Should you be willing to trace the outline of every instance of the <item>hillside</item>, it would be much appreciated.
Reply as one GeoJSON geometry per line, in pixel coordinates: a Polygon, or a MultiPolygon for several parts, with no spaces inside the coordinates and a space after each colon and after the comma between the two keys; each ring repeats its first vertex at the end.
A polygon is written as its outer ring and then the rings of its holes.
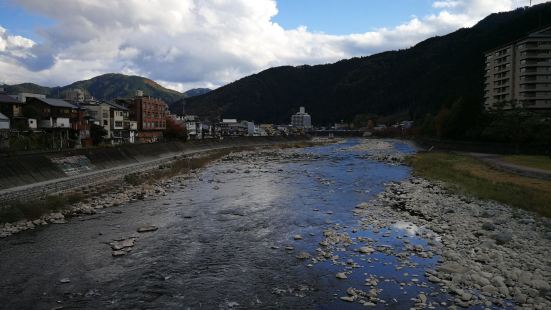
{"type": "Polygon", "coordinates": [[[529,8],[491,15],[471,28],[459,30],[445,36],[431,38],[405,50],[386,52],[366,57],[349,59],[326,65],[273,68],[245,78],[220,88],[205,95],[187,99],[186,108],[188,112],[215,118],[224,117],[254,120],[260,122],[287,123],[291,114],[303,105],[312,116],[315,123],[321,124],[344,120],[352,120],[357,114],[368,114],[387,115],[404,113],[415,119],[420,119],[427,113],[435,113],[444,105],[450,106],[461,98],[466,110],[476,113],[482,109],[483,89],[484,51],[513,40],[541,26],[543,21],[551,21],[551,2],[529,8]]]}
{"type": "MultiPolygon", "coordinates": [[[[165,88],[154,81],[143,77],[135,76],[129,76],[121,74],[105,74],[88,80],[76,82],[66,86],[49,88],[30,83],[26,83],[15,85],[5,86],[7,92],[12,93],[27,92],[43,94],[52,97],[63,97],[63,93],[71,89],[79,88],[84,90],[93,96],[98,99],[108,100],[120,97],[124,97],[133,96],[137,90],[143,90],[146,95],[163,99],[165,102],[170,103],[187,96],[177,91],[165,88]]],[[[192,92],[195,90],[189,90],[192,92]]]]}

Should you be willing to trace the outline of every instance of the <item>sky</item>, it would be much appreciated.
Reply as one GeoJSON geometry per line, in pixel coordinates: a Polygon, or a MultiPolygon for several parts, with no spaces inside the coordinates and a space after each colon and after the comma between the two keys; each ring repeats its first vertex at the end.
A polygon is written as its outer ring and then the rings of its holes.
{"type": "MultiPolygon", "coordinates": [[[[425,39],[449,33],[463,27],[470,27],[491,13],[506,11],[529,4],[529,0],[256,0],[12,0],[0,0],[0,84],[31,82],[47,86],[67,85],[73,82],[112,72],[145,76],[155,80],[167,87],[182,91],[197,87],[216,88],[248,75],[274,66],[330,63],[346,58],[371,55],[382,51],[408,48],[425,39]]],[[[532,0],[533,4],[547,2],[543,0],[532,0]]]]}

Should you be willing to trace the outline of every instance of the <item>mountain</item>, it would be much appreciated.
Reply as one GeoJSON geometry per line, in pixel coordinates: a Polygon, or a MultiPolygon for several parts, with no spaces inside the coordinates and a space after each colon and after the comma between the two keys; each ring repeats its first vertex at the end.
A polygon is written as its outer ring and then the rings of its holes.
{"type": "Polygon", "coordinates": [[[196,88],[194,89],[189,90],[185,92],[184,93],[185,97],[193,97],[203,95],[213,90],[209,89],[210,88],[196,88]]]}
{"type": "Polygon", "coordinates": [[[212,91],[211,89],[207,88],[195,88],[197,89],[192,89],[185,92],[184,93],[184,97],[176,101],[172,102],[168,104],[170,112],[177,115],[183,115],[186,107],[186,105],[188,98],[189,98],[206,94],[212,91]]]}
{"type": "Polygon", "coordinates": [[[144,94],[149,96],[163,99],[165,102],[170,103],[185,97],[185,94],[165,88],[154,81],[140,76],[131,76],[111,73],[98,76],[88,80],[76,82],[66,86],[49,88],[29,83],[7,86],[5,86],[5,90],[10,93],[27,92],[43,94],[51,97],[58,98],[63,97],[63,94],[69,90],[79,88],[98,99],[108,100],[116,98],[133,96],[137,90],[143,90],[144,94]]]}
{"type": "Polygon", "coordinates": [[[450,106],[459,101],[465,106],[465,115],[481,113],[483,100],[484,52],[518,38],[538,28],[551,21],[551,2],[504,13],[492,14],[471,28],[464,28],[444,36],[431,38],[407,49],[340,61],[334,64],[292,67],[288,66],[273,68],[244,78],[201,96],[186,99],[186,112],[216,118],[236,118],[263,122],[288,123],[291,115],[297,111],[303,105],[312,116],[314,123],[325,124],[343,120],[351,121],[359,114],[389,115],[404,114],[406,118],[420,119],[429,113],[435,114],[444,106],[450,106]]]}

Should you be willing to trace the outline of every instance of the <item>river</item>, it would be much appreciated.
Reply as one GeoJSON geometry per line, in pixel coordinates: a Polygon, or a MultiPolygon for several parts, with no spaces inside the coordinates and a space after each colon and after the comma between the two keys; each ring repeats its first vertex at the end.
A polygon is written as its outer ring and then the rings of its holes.
{"type": "MultiPolygon", "coordinates": [[[[414,298],[421,292],[437,295],[439,288],[426,281],[425,270],[434,267],[439,257],[415,257],[405,264],[382,249],[365,255],[353,250],[361,245],[358,240],[371,238],[372,245],[399,249],[407,244],[427,247],[427,242],[415,234],[416,228],[407,223],[392,223],[383,231],[359,230],[358,221],[352,211],[357,204],[368,201],[384,189],[384,183],[403,180],[410,175],[409,167],[370,160],[369,150],[353,149],[361,140],[353,139],[342,143],[301,149],[267,150],[234,154],[196,172],[172,181],[165,196],[130,203],[105,210],[97,215],[71,218],[66,224],[54,225],[22,233],[0,241],[0,309],[231,309],[260,308],[315,309],[364,309],[364,305],[341,300],[349,287],[365,287],[366,279],[377,281],[373,308],[410,309],[415,303],[414,298]],[[348,248],[336,248],[328,260],[297,259],[298,253],[307,252],[314,258],[327,230],[343,232],[350,235],[352,243],[348,248]],[[135,244],[127,255],[113,258],[110,242],[134,237],[135,244]],[[154,225],[159,230],[137,234],[137,228],[154,225]],[[346,271],[348,279],[338,279],[335,274],[346,271]]],[[[394,148],[405,153],[415,152],[407,143],[392,142],[394,148]]]]}

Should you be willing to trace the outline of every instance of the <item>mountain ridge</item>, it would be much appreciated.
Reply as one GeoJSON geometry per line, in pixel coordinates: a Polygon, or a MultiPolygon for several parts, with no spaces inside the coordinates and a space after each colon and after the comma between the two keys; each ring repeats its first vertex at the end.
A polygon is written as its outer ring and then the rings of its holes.
{"type": "Polygon", "coordinates": [[[110,100],[121,97],[133,96],[137,90],[143,90],[145,95],[163,99],[168,105],[181,99],[207,93],[211,89],[203,88],[192,89],[183,93],[167,88],[148,78],[134,75],[126,75],[118,73],[109,73],[100,75],[87,80],[77,81],[65,86],[47,87],[32,83],[24,83],[13,85],[4,85],[5,91],[12,93],[17,93],[26,92],[42,94],[55,98],[62,98],[64,93],[72,89],[81,89],[98,99],[105,100],[110,100]]]}
{"type": "Polygon", "coordinates": [[[542,21],[551,21],[551,3],[546,3],[527,8],[521,8],[514,11],[492,14],[470,28],[463,28],[446,35],[429,38],[407,49],[384,52],[370,56],[347,59],[331,64],[292,67],[286,66],[271,68],[236,81],[204,95],[188,99],[186,105],[187,112],[215,119],[223,117],[254,120],[260,122],[288,123],[290,115],[297,111],[299,106],[305,106],[316,124],[328,124],[342,120],[351,121],[359,114],[389,115],[401,113],[412,119],[420,119],[427,114],[435,114],[444,106],[451,106],[454,102],[462,101],[472,113],[480,113],[483,101],[484,52],[490,49],[517,39],[529,32],[543,26],[542,21]]]}

